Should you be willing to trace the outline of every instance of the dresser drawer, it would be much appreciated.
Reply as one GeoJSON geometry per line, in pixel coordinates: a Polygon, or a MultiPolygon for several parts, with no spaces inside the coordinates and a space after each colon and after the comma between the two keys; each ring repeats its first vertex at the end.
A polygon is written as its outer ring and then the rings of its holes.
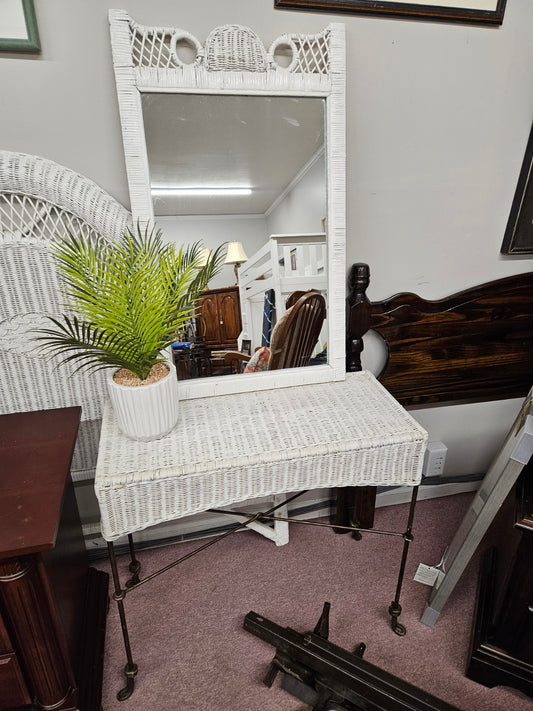
{"type": "Polygon", "coordinates": [[[31,699],[28,692],[23,676],[15,654],[4,654],[0,656],[0,711],[11,708],[20,706],[31,703],[31,699]]]}

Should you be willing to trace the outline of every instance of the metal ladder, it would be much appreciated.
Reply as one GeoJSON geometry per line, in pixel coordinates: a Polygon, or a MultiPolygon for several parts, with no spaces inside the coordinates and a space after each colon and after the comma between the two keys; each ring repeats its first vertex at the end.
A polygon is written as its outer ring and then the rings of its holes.
{"type": "Polygon", "coordinates": [[[500,451],[491,465],[472,503],[454,537],[441,564],[444,574],[435,581],[425,610],[420,621],[427,626],[433,626],[438,618],[446,602],[491,523],[498,510],[503,503],[524,467],[529,461],[533,452],[533,388],[532,386],[513,424],[500,451]]]}

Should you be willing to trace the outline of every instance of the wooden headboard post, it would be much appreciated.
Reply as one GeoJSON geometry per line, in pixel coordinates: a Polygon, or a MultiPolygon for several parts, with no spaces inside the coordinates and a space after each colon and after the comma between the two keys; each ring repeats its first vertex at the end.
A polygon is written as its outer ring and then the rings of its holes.
{"type": "MultiPolygon", "coordinates": [[[[348,280],[348,295],[346,301],[346,372],[362,371],[361,356],[364,347],[363,342],[363,335],[369,330],[371,321],[371,304],[365,293],[370,281],[370,273],[369,266],[364,263],[354,263],[349,271],[348,280]]],[[[345,487],[337,489],[337,499],[336,510],[332,517],[332,523],[338,526],[348,526],[353,525],[364,528],[369,528],[373,527],[376,494],[377,490],[375,486],[366,486],[362,487],[345,487]]],[[[345,529],[334,528],[335,533],[346,533],[345,529]]],[[[354,533],[355,538],[360,539],[362,534],[354,533]]]]}
{"type": "Polygon", "coordinates": [[[366,295],[370,280],[370,274],[369,265],[362,263],[354,263],[350,269],[348,279],[348,294],[346,302],[346,323],[347,331],[346,354],[346,372],[354,372],[362,370],[361,361],[361,355],[363,348],[363,335],[369,330],[371,318],[370,303],[366,295]]]}

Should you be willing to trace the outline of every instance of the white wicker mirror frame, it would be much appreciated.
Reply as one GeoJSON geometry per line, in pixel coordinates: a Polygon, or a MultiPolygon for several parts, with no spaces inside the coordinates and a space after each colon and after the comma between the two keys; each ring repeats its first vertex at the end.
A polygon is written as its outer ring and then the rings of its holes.
{"type": "Polygon", "coordinates": [[[327,239],[328,273],[328,364],[310,367],[253,374],[205,378],[180,382],[180,398],[184,399],[340,380],[345,378],[345,35],[344,24],[333,23],[315,35],[291,34],[278,37],[267,52],[258,36],[249,28],[237,25],[226,25],[213,29],[203,45],[193,36],[178,28],[140,26],[123,10],[110,10],[109,15],[113,60],[133,220],[146,223],[154,220],[141,100],[141,93],[149,92],[322,97],[326,104],[327,239]],[[289,66],[283,67],[276,62],[276,49],[290,47],[291,59],[289,66]],[[197,53],[192,63],[184,63],[177,52],[184,42],[197,53]]]}

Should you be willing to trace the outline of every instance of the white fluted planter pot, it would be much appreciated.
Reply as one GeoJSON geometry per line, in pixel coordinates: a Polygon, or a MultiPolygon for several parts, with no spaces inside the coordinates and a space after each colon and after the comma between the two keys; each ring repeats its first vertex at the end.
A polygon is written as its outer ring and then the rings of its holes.
{"type": "Polygon", "coordinates": [[[117,384],[113,379],[113,373],[109,374],[107,379],[108,391],[117,419],[118,426],[125,435],[133,439],[143,441],[149,441],[161,438],[168,434],[174,427],[178,420],[179,411],[178,386],[174,363],[168,362],[169,374],[155,383],[134,387],[117,384]]]}

